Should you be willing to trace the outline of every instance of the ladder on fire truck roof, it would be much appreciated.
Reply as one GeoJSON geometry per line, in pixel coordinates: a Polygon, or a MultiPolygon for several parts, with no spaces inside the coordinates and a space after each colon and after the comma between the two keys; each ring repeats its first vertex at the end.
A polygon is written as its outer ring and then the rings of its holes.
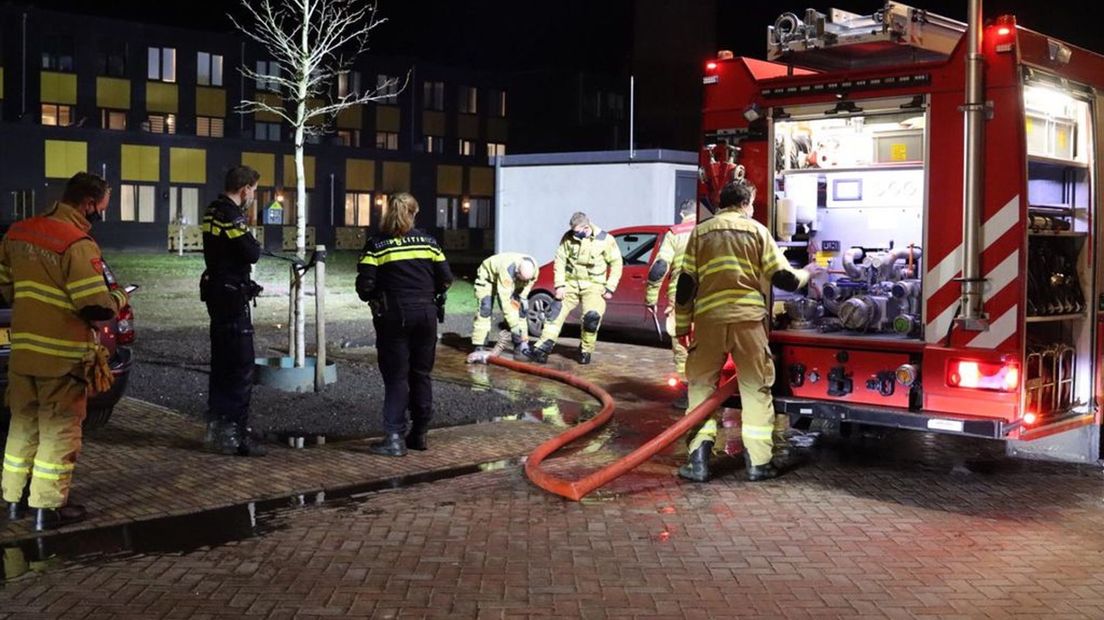
{"type": "Polygon", "coordinates": [[[768,30],[768,59],[809,69],[833,71],[946,60],[966,31],[966,24],[889,0],[882,9],[870,15],[861,15],[833,8],[828,16],[809,8],[803,19],[794,13],[783,13],[768,30]]]}

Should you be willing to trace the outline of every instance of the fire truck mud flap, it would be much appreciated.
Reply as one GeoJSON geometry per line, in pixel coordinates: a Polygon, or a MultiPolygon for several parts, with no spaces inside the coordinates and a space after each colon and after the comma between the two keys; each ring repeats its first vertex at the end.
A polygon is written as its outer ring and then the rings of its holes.
{"type": "Polygon", "coordinates": [[[1004,439],[1015,427],[999,419],[981,419],[919,413],[902,409],[850,404],[775,396],[776,413],[788,415],[793,422],[803,417],[930,432],[996,439],[1004,439]]]}

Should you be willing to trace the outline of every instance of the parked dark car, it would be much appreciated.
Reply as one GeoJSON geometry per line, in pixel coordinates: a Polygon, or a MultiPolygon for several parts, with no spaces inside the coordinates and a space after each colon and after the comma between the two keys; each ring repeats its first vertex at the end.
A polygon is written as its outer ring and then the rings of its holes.
{"type": "MultiPolygon", "coordinates": [[[[124,394],[133,362],[133,352],[129,346],[135,339],[133,310],[128,304],[114,319],[95,323],[101,344],[107,348],[111,367],[115,380],[110,390],[90,396],[87,406],[87,415],[83,425],[86,430],[98,428],[107,424],[115,406],[124,394]]],[[[6,391],[8,380],[7,376],[11,337],[10,338],[11,310],[0,298],[0,389],[6,391]]],[[[6,434],[10,419],[10,411],[5,401],[0,407],[0,434],[6,434]]],[[[120,286],[110,268],[104,264],[104,277],[109,288],[114,289],[120,286]]]]}

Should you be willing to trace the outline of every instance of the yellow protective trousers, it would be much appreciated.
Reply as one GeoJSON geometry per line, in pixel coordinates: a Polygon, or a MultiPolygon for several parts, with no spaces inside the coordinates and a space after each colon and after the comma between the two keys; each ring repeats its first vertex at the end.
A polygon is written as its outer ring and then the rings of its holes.
{"type": "Polygon", "coordinates": [[[565,289],[564,299],[553,303],[553,316],[543,327],[538,346],[546,347],[549,351],[557,340],[566,319],[575,308],[581,305],[580,318],[581,327],[580,346],[581,351],[591,353],[595,350],[599,327],[606,308],[606,301],[603,295],[606,289],[597,285],[592,285],[582,288],[569,284],[565,289]]]}
{"type": "Polygon", "coordinates": [[[11,420],[3,461],[2,485],[3,499],[8,502],[19,502],[30,479],[29,506],[33,508],[57,508],[67,504],[72,476],[82,443],[82,423],[86,414],[87,396],[87,382],[70,374],[57,377],[38,377],[19,374],[9,370],[8,399],[11,412],[11,420]]]}
{"type": "MultiPolygon", "coordinates": [[[[700,322],[695,324],[695,341],[690,348],[686,367],[689,384],[689,411],[705,400],[715,390],[727,355],[731,354],[737,370],[739,390],[742,404],[742,441],[754,466],[769,463],[772,457],[772,441],[775,430],[775,414],[771,390],[775,377],[775,367],[769,350],[767,333],[763,321],[744,321],[731,323],[700,322]]],[[[692,439],[689,448],[692,453],[704,441],[716,442],[717,422],[711,417],[698,431],[692,439]]]]}
{"type": "Polygon", "coordinates": [[[686,380],[686,367],[688,352],[686,348],[681,344],[676,336],[676,323],[674,311],[671,314],[667,315],[665,324],[666,330],[671,339],[673,356],[677,374],[681,380],[686,380]]]}

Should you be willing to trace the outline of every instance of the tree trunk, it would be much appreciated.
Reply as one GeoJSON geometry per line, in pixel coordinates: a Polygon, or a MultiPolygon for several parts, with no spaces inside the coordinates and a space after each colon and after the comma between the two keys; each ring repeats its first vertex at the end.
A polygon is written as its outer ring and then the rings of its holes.
{"type": "MultiPolygon", "coordinates": [[[[304,138],[306,119],[306,106],[308,94],[309,67],[306,66],[309,55],[308,42],[308,29],[305,25],[310,23],[311,2],[303,2],[303,24],[300,49],[303,66],[299,67],[295,137],[295,162],[297,182],[296,195],[296,253],[299,258],[305,260],[306,248],[306,186],[304,156],[304,138]]],[[[295,287],[294,310],[294,332],[295,342],[294,363],[295,367],[303,367],[305,363],[305,304],[304,289],[301,284],[295,287]]]]}

